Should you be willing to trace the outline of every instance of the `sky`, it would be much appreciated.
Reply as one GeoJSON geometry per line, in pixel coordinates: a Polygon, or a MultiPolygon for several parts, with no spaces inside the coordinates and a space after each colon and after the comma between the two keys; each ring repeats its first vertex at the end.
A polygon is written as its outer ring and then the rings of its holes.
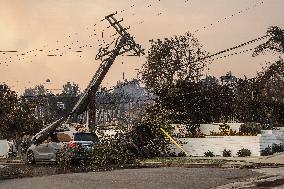
{"type": "MultiPolygon", "coordinates": [[[[111,42],[115,38],[111,35],[116,32],[112,28],[108,28],[107,20],[101,21],[106,15],[116,12],[115,18],[119,19],[123,18],[122,25],[126,27],[131,26],[128,31],[143,48],[147,50],[150,44],[148,40],[174,36],[190,32],[194,33],[207,52],[212,53],[232,47],[264,35],[269,26],[278,26],[284,28],[284,0],[150,0],[30,0],[0,0],[0,51],[18,51],[12,52],[0,53],[0,82],[5,82],[14,90],[21,93],[27,88],[40,84],[56,93],[67,81],[78,83],[81,89],[85,88],[100,64],[100,60],[95,60],[101,41],[111,42]],[[51,82],[46,82],[48,78],[51,82]]],[[[268,62],[272,62],[279,58],[280,54],[252,57],[250,52],[213,61],[206,70],[206,74],[217,76],[223,75],[230,71],[238,77],[252,77],[268,62]]],[[[129,80],[136,77],[138,70],[146,60],[146,56],[140,57],[132,57],[124,56],[118,57],[104,80],[102,85],[107,87],[114,86],[125,74],[125,78],[129,80]]],[[[254,43],[235,52],[255,47],[258,43],[254,43]]]]}

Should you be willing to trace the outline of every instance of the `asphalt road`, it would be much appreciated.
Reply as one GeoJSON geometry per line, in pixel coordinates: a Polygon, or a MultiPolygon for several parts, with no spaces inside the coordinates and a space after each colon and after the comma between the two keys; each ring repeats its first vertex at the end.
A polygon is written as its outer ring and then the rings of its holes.
{"type": "Polygon", "coordinates": [[[168,168],[155,168],[135,169],[119,170],[103,172],[81,173],[73,174],[57,175],[41,177],[25,178],[21,179],[5,180],[0,181],[0,188],[3,189],[94,189],[99,188],[113,189],[122,188],[137,189],[141,188],[154,189],[163,189],[184,188],[188,189],[193,188],[200,189],[205,188],[209,188],[246,179],[252,177],[258,176],[261,174],[245,169],[231,169],[209,168],[178,168],[170,167],[168,168]]]}

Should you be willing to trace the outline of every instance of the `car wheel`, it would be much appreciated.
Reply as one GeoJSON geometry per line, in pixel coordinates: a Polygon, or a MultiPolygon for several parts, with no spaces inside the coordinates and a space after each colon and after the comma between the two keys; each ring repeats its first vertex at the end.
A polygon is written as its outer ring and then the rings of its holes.
{"type": "Polygon", "coordinates": [[[34,155],[35,154],[31,151],[29,151],[27,152],[26,163],[31,165],[36,163],[34,155]]]}

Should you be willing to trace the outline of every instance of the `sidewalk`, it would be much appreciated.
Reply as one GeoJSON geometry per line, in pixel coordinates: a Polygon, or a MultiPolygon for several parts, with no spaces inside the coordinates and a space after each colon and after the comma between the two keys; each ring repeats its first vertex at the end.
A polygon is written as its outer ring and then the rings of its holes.
{"type": "Polygon", "coordinates": [[[278,164],[284,165],[284,153],[279,153],[269,156],[262,156],[255,159],[252,159],[251,162],[256,163],[263,163],[278,164]]]}

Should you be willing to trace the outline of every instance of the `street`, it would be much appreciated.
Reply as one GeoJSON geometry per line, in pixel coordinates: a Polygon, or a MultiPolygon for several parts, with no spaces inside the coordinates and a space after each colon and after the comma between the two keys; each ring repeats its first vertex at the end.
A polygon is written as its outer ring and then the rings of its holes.
{"type": "Polygon", "coordinates": [[[245,180],[252,177],[257,177],[262,174],[245,169],[232,169],[210,168],[174,168],[159,168],[131,169],[102,172],[83,173],[38,177],[18,179],[0,181],[0,189],[33,189],[31,188],[39,189],[44,189],[48,188],[57,189],[82,189],[105,188],[111,189],[118,188],[151,188],[155,189],[174,188],[210,188],[234,182],[245,180]]]}

